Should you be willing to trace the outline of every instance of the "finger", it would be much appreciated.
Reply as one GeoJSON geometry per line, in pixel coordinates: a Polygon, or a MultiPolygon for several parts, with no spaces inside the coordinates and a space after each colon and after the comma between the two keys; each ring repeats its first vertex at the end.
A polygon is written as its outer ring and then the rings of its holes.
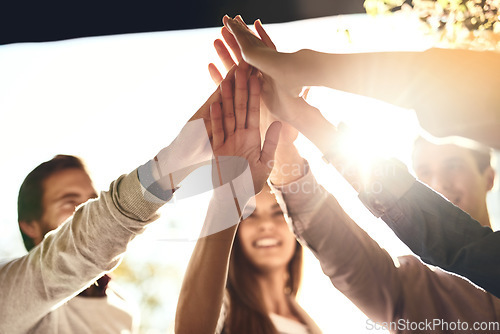
{"type": "Polygon", "coordinates": [[[238,21],[240,23],[250,32],[255,35],[255,34],[249,27],[243,19],[241,15],[236,15],[238,16],[235,16],[234,20],[238,21]]]}
{"type": "Polygon", "coordinates": [[[227,27],[223,27],[221,31],[224,40],[227,44],[235,56],[238,62],[242,60],[242,57],[241,50],[234,36],[229,30],[227,27]]]}
{"type": "Polygon", "coordinates": [[[252,31],[243,19],[241,15],[238,15],[233,19],[239,22],[242,28],[244,28],[253,35],[257,37],[257,36],[254,31],[252,31]]]}
{"type": "Polygon", "coordinates": [[[234,105],[234,111],[236,119],[236,129],[244,129],[246,124],[247,112],[248,93],[247,78],[247,71],[240,68],[237,68],[235,75],[235,82],[234,105]]]}
{"type": "Polygon", "coordinates": [[[256,75],[252,75],[249,80],[249,96],[248,101],[247,124],[247,129],[259,129],[260,123],[260,84],[259,80],[256,75]]]}
{"type": "Polygon", "coordinates": [[[204,122],[206,127],[207,133],[210,140],[212,137],[211,123],[210,116],[210,105],[213,103],[218,102],[216,103],[221,103],[221,96],[220,89],[218,86],[217,88],[214,92],[208,99],[200,108],[189,120],[189,121],[193,121],[199,119],[203,119],[204,122]]]}
{"type": "Polygon", "coordinates": [[[217,68],[213,63],[208,64],[208,68],[210,75],[212,79],[216,85],[219,85],[223,79],[223,78],[221,74],[217,68]]]}
{"type": "Polygon", "coordinates": [[[301,95],[300,96],[305,100],[307,100],[308,95],[310,91],[310,88],[312,87],[306,87],[303,91],[301,95]]]}
{"type": "Polygon", "coordinates": [[[226,26],[228,21],[231,19],[227,14],[225,16],[224,14],[222,21],[223,21],[223,25],[226,26]]]}
{"type": "MultiPolygon", "coordinates": [[[[238,15],[233,19],[239,22],[241,24],[242,28],[246,28],[246,30],[254,36],[257,37],[257,36],[249,27],[243,19],[241,15],[238,15]]],[[[261,41],[258,39],[255,41],[264,42],[266,45],[272,47],[273,49],[277,49],[276,48],[271,40],[267,34],[264,30],[261,23],[261,29],[264,33],[265,37],[266,36],[270,43],[270,45],[267,45],[267,43],[265,41],[261,41]]],[[[239,63],[244,62],[243,58],[239,63]]],[[[241,50],[240,48],[240,52],[241,54],[241,50]]],[[[233,38],[235,38],[234,35],[233,38]]],[[[253,70],[252,73],[254,72],[253,70]]]]}
{"type": "Polygon", "coordinates": [[[232,85],[231,81],[226,78],[222,81],[220,86],[221,90],[222,102],[222,107],[223,123],[225,138],[234,133],[235,125],[235,118],[233,106],[233,96],[232,85]]]}
{"type": "Polygon", "coordinates": [[[219,103],[212,103],[210,107],[210,115],[212,131],[212,137],[213,139],[212,144],[213,150],[217,150],[221,146],[223,145],[224,141],[224,136],[223,121],[221,107],[219,103]]]}
{"type": "Polygon", "coordinates": [[[234,81],[235,73],[239,66],[235,65],[228,71],[224,80],[230,81],[232,88],[234,85],[234,81]]]}
{"type": "Polygon", "coordinates": [[[235,16],[234,19],[238,20],[240,23],[241,21],[241,23],[246,25],[246,24],[243,19],[241,15],[239,14],[235,16]]]}
{"type": "Polygon", "coordinates": [[[241,15],[237,15],[233,18],[238,21],[242,24],[246,26],[247,26],[246,22],[243,19],[241,15]]]}
{"type": "Polygon", "coordinates": [[[272,57],[276,51],[268,46],[247,27],[238,21],[229,19],[226,22],[229,30],[233,35],[239,46],[245,61],[261,70],[264,70],[263,66],[269,65],[274,67],[274,64],[270,65],[274,59],[267,59],[268,57],[272,57]]]}
{"type": "Polygon", "coordinates": [[[274,157],[279,140],[279,137],[282,125],[280,122],[276,121],[271,124],[268,129],[266,133],[265,139],[262,150],[260,160],[263,165],[269,167],[268,173],[270,173],[274,164],[274,157]]]}
{"type": "Polygon", "coordinates": [[[236,64],[233,59],[230,53],[226,47],[223,41],[219,39],[218,39],[214,41],[214,46],[216,51],[226,70],[228,70],[233,66],[236,64]]]}
{"type": "Polygon", "coordinates": [[[258,37],[243,21],[240,16],[234,19],[228,18],[224,21],[224,26],[233,36],[236,41],[241,50],[242,43],[241,38],[244,38],[251,42],[258,44],[265,45],[258,37]]]}
{"type": "Polygon", "coordinates": [[[215,102],[221,102],[221,96],[219,87],[218,87],[207,100],[200,108],[188,121],[192,121],[201,118],[205,119],[209,119],[209,109],[211,104],[215,102]]]}
{"type": "Polygon", "coordinates": [[[241,50],[233,34],[228,28],[229,21],[233,20],[227,15],[226,14],[223,18],[223,22],[224,26],[222,28],[221,33],[227,45],[228,45],[235,56],[238,62],[242,61],[242,57],[241,50]]]}
{"type": "Polygon", "coordinates": [[[270,38],[266,31],[265,31],[261,22],[260,19],[254,22],[254,26],[257,32],[262,40],[267,46],[272,48],[275,50],[276,50],[276,46],[275,45],[270,38]]]}

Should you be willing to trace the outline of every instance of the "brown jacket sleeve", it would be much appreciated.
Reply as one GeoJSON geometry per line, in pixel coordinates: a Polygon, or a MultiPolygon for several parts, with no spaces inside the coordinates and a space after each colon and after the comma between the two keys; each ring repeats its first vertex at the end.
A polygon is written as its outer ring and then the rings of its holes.
{"type": "Polygon", "coordinates": [[[395,316],[396,304],[400,297],[402,288],[394,262],[388,253],[383,249],[345,213],[335,198],[316,182],[312,174],[308,172],[304,177],[292,184],[282,187],[275,187],[278,199],[282,207],[292,220],[292,228],[299,240],[309,248],[319,260],[323,271],[330,279],[333,285],[374,321],[381,322],[391,321],[395,316]]]}

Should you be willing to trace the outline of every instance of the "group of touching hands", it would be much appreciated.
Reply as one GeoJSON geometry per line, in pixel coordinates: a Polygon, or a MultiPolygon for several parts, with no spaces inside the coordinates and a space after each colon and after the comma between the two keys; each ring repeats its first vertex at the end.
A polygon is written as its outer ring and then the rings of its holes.
{"type": "MultiPolygon", "coordinates": [[[[299,132],[290,124],[297,124],[310,107],[301,96],[295,94],[286,87],[282,87],[274,77],[265,73],[250,65],[246,60],[252,58],[256,50],[278,54],[274,45],[258,19],[254,24],[259,37],[250,30],[239,15],[234,20],[225,15],[223,21],[222,36],[234,55],[235,61],[223,41],[218,38],[213,44],[227,72],[225,79],[214,64],[209,64],[209,71],[213,80],[218,86],[216,90],[190,120],[203,119],[209,136],[216,161],[221,156],[234,156],[246,159],[251,170],[255,193],[259,192],[268,178],[273,168],[275,153],[292,146],[299,132]]],[[[255,64],[259,65],[258,59],[255,64]]]]}

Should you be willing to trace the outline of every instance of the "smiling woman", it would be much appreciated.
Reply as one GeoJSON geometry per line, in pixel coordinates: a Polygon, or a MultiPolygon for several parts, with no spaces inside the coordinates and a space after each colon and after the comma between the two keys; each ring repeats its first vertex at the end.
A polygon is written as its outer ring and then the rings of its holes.
{"type": "MultiPolygon", "coordinates": [[[[225,306],[229,316],[226,320],[228,333],[253,333],[257,332],[268,333],[274,333],[277,329],[281,332],[293,332],[283,326],[279,323],[288,323],[292,326],[299,328],[306,334],[308,327],[311,332],[320,331],[309,317],[297,303],[295,299],[300,285],[302,270],[302,247],[296,240],[286,223],[283,213],[269,188],[265,187],[263,191],[256,197],[256,207],[254,212],[241,223],[235,238],[231,255],[227,285],[228,297],[225,306]]],[[[299,330],[292,333],[301,333],[299,330]]]]}
{"type": "Polygon", "coordinates": [[[212,146],[214,156],[212,178],[214,190],[203,228],[190,260],[180,293],[176,316],[176,333],[249,333],[275,334],[280,333],[300,334],[305,333],[315,334],[320,332],[316,325],[295,301],[300,279],[302,256],[301,248],[288,228],[284,216],[266,183],[273,166],[282,124],[274,121],[268,126],[261,128],[260,92],[262,88],[257,77],[247,68],[238,65],[220,84],[221,102],[211,104],[210,120],[213,137],[212,146]],[[244,158],[250,172],[234,177],[235,171],[241,163],[227,165],[228,158],[244,158]],[[261,146],[261,129],[265,136],[261,146]]]}
{"type": "Polygon", "coordinates": [[[255,205],[249,209],[254,211],[240,223],[231,246],[233,228],[200,239],[190,261],[179,299],[176,321],[176,333],[191,333],[197,322],[205,333],[214,333],[209,326],[201,327],[204,323],[217,321],[215,333],[292,333],[296,334],[309,333],[321,333],[318,327],[305,311],[300,307],[296,300],[301,280],[303,255],[302,248],[287,225],[284,215],[269,187],[265,187],[255,198],[255,205]],[[227,281],[225,285],[225,292],[213,293],[217,286],[225,282],[227,269],[227,281]],[[211,312],[200,304],[210,302],[209,309],[216,309],[211,312]],[[230,251],[229,269],[225,262],[230,251]],[[197,314],[196,319],[188,314],[197,314]],[[194,304],[194,297],[198,302],[194,304]]]}
{"type": "Polygon", "coordinates": [[[245,257],[248,263],[258,272],[264,274],[268,273],[272,274],[277,271],[286,271],[286,266],[291,260],[295,253],[301,253],[301,251],[297,250],[300,246],[286,224],[283,213],[268,187],[256,197],[257,205],[251,215],[242,222],[238,231],[235,245],[233,249],[233,258],[232,262],[235,268],[239,266],[239,262],[234,260],[234,257],[245,257]],[[237,252],[242,254],[236,256],[237,252]]]}

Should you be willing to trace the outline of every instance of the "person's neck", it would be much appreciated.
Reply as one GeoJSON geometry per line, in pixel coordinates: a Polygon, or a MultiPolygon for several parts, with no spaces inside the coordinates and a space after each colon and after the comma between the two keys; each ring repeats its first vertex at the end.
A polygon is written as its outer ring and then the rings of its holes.
{"type": "Polygon", "coordinates": [[[289,303],[287,296],[285,293],[286,279],[286,272],[281,270],[270,272],[257,276],[257,281],[260,287],[265,306],[269,313],[274,313],[286,317],[298,320],[294,314],[289,303]]]}
{"type": "Polygon", "coordinates": [[[83,297],[105,297],[108,284],[110,280],[111,279],[109,275],[103,275],[103,276],[99,278],[99,279],[86,289],[81,292],[78,296],[83,297]]]}
{"type": "Polygon", "coordinates": [[[473,219],[477,221],[483,226],[492,228],[488,210],[487,203],[486,194],[484,197],[475,208],[470,208],[471,210],[470,211],[466,209],[459,206],[462,210],[468,213],[473,219]]]}
{"type": "Polygon", "coordinates": [[[484,206],[486,207],[482,210],[474,217],[472,217],[476,220],[483,226],[492,228],[488,210],[486,206],[484,206]]]}

